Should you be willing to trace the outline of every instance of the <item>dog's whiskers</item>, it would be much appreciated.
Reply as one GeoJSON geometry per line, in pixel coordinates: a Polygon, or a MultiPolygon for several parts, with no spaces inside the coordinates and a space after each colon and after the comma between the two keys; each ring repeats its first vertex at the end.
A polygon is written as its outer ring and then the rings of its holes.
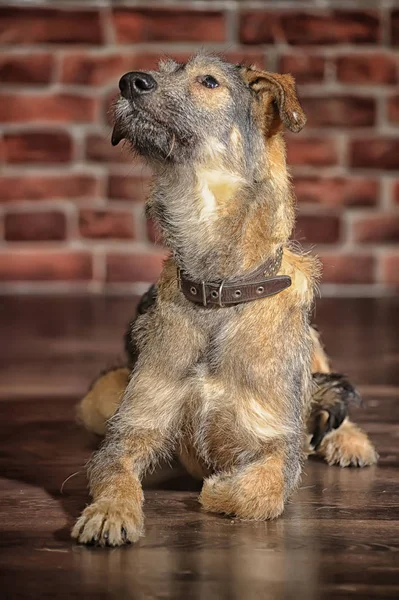
{"type": "Polygon", "coordinates": [[[175,144],[176,138],[175,134],[173,134],[171,146],[169,151],[165,159],[166,160],[170,157],[173,151],[175,144]]]}

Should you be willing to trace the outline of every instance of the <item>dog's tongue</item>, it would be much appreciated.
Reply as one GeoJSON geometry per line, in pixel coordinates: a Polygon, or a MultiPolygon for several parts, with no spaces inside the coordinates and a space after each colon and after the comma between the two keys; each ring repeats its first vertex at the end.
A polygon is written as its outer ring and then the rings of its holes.
{"type": "Polygon", "coordinates": [[[119,143],[123,138],[124,137],[120,130],[119,130],[117,125],[114,125],[114,127],[112,133],[111,142],[113,146],[117,146],[119,143]]]}

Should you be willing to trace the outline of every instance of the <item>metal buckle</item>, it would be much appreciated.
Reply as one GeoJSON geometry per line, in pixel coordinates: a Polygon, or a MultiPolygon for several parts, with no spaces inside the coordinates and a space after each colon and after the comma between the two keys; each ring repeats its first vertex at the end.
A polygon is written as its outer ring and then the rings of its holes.
{"type": "Polygon", "coordinates": [[[226,280],[223,280],[220,285],[218,292],[219,296],[219,307],[223,308],[224,306],[224,304],[222,302],[222,292],[225,281],[226,280]]]}
{"type": "Polygon", "coordinates": [[[203,281],[201,282],[202,290],[202,296],[203,306],[206,307],[207,307],[206,290],[206,286],[205,281],[203,281]]]}

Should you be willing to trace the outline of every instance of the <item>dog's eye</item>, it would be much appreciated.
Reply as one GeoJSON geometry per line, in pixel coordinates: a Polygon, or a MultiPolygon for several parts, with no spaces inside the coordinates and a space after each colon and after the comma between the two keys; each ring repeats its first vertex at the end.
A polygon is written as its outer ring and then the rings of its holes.
{"type": "Polygon", "coordinates": [[[217,80],[212,76],[208,75],[205,76],[200,78],[199,80],[201,84],[208,88],[213,89],[219,86],[219,84],[217,80]]]}

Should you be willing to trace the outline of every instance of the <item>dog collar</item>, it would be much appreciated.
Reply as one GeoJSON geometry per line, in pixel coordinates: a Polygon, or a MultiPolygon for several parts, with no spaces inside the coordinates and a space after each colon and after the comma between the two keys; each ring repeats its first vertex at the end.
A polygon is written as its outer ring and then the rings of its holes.
{"type": "Polygon", "coordinates": [[[226,279],[218,283],[201,281],[200,283],[190,280],[186,275],[183,270],[178,267],[177,271],[178,279],[178,286],[188,300],[196,304],[201,304],[205,307],[217,306],[222,307],[237,305],[243,303],[272,296],[288,288],[292,284],[290,276],[276,276],[281,266],[283,250],[281,246],[277,251],[275,256],[268,258],[260,267],[244,276],[226,279]]]}

